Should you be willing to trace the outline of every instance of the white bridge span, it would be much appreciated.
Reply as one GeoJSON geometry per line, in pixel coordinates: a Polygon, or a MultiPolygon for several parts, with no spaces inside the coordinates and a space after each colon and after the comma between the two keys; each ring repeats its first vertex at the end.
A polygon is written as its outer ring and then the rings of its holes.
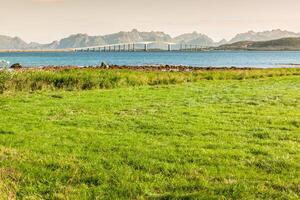
{"type": "Polygon", "coordinates": [[[170,42],[154,41],[142,41],[144,42],[123,43],[115,44],[111,44],[95,46],[83,47],[70,49],[73,51],[80,52],[100,51],[109,52],[132,51],[148,51],[150,45],[158,45],[167,47],[167,51],[174,51],[172,50],[181,51],[200,51],[204,49],[205,47],[198,45],[186,44],[182,44],[170,42]]]}

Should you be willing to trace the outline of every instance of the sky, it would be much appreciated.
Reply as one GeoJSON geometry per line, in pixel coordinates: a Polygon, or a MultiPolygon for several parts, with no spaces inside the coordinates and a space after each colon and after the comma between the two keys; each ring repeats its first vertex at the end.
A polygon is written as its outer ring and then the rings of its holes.
{"type": "Polygon", "coordinates": [[[102,35],[122,31],[129,31],[135,28],[141,31],[162,31],[174,36],[184,33],[196,31],[210,36],[216,41],[220,40],[224,38],[228,39],[232,38],[235,34],[251,30],[258,31],[278,29],[300,32],[300,0],[0,0],[0,35],[17,36],[28,42],[34,41],[35,42],[48,43],[76,33],[86,33],[90,35],[102,35]]]}

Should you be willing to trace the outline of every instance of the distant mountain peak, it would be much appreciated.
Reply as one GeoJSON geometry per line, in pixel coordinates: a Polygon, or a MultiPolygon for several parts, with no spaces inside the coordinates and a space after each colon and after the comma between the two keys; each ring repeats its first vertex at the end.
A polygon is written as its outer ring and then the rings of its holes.
{"type": "Polygon", "coordinates": [[[78,34],[73,34],[68,37],[83,37],[90,36],[88,34],[84,33],[76,33],[78,34]]]}
{"type": "Polygon", "coordinates": [[[300,49],[300,37],[293,37],[291,38],[283,38],[275,40],[263,41],[242,41],[230,44],[222,45],[216,48],[216,49],[221,50],[250,50],[269,51],[299,51],[300,49]]]}
{"type": "Polygon", "coordinates": [[[251,34],[255,34],[257,33],[251,30],[246,33],[251,34]]]}
{"type": "Polygon", "coordinates": [[[0,35],[0,49],[5,49],[9,50],[14,49],[23,49],[27,47],[28,45],[27,43],[18,37],[14,37],[4,36],[0,35]]]}
{"type": "Polygon", "coordinates": [[[240,33],[235,36],[234,38],[229,41],[229,43],[233,43],[241,41],[262,41],[273,40],[290,37],[300,37],[300,33],[297,33],[279,29],[274,29],[270,31],[265,31],[259,32],[249,31],[244,33],[240,33]]]}
{"type": "Polygon", "coordinates": [[[169,35],[161,31],[152,31],[148,32],[144,31],[140,31],[137,29],[133,29],[130,31],[119,31],[121,32],[106,35],[90,36],[85,33],[81,33],[73,34],[69,36],[58,41],[53,42],[48,44],[41,44],[33,42],[28,44],[19,37],[12,37],[0,35],[0,49],[4,49],[8,50],[15,49],[61,49],[83,47],[111,44],[126,43],[146,41],[157,41],[172,42],[184,44],[188,44],[204,46],[210,47],[233,43],[243,41],[266,41],[279,39],[284,38],[296,37],[300,37],[300,33],[296,33],[285,30],[277,29],[269,30],[265,31],[257,32],[250,30],[244,33],[240,33],[238,34],[228,42],[228,41],[224,39],[218,42],[214,42],[212,38],[204,34],[194,31],[190,33],[186,33],[173,38],[169,35]]]}
{"type": "Polygon", "coordinates": [[[229,42],[225,39],[223,39],[221,40],[215,44],[215,46],[219,46],[227,44],[229,42]]]}
{"type": "Polygon", "coordinates": [[[209,37],[206,35],[199,33],[198,33],[195,31],[191,33],[186,33],[178,36],[174,38],[173,37],[173,42],[185,44],[194,44],[204,46],[215,46],[215,44],[213,40],[209,37]]]}

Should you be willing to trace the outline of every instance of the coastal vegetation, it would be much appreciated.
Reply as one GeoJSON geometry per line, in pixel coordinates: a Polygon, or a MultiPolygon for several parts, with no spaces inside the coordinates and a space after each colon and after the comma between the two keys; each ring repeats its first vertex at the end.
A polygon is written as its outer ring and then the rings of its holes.
{"type": "Polygon", "coordinates": [[[69,90],[80,90],[103,89],[108,89],[120,87],[151,85],[166,85],[193,82],[197,82],[203,80],[235,80],[252,79],[268,77],[300,75],[300,68],[251,69],[223,68],[224,69],[209,68],[205,69],[189,67],[173,67],[171,66],[138,68],[134,66],[132,70],[128,67],[113,66],[106,70],[106,67],[77,68],[75,67],[57,68],[33,69],[24,69],[9,71],[0,71],[0,93],[7,91],[26,91],[51,90],[56,90],[60,89],[69,90]]]}
{"type": "Polygon", "coordinates": [[[0,72],[0,198],[7,199],[300,199],[300,194],[300,68],[262,69],[211,69],[171,68],[165,67],[159,70],[154,68],[132,69],[111,69],[95,68],[68,68],[24,69],[0,72]]]}

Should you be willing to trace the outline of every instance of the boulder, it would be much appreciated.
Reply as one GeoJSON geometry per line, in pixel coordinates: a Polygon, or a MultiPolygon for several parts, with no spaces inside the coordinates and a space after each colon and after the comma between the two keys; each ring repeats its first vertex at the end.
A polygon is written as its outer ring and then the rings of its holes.
{"type": "Polygon", "coordinates": [[[12,67],[9,68],[14,69],[19,69],[23,68],[21,64],[17,63],[14,64],[10,66],[12,67]]]}
{"type": "Polygon", "coordinates": [[[101,64],[102,69],[103,68],[104,68],[108,69],[109,67],[110,66],[105,63],[103,61],[101,64]]]}

